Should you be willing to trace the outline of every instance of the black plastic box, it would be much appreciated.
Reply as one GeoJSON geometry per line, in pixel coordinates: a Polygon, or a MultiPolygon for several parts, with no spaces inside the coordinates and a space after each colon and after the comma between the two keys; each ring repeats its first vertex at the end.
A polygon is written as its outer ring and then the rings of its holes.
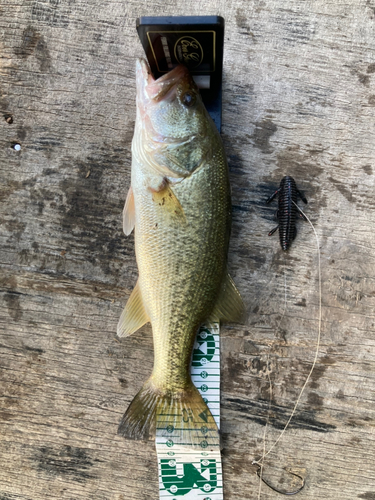
{"type": "Polygon", "coordinates": [[[223,49],[224,41],[224,19],[219,16],[175,16],[171,17],[142,17],[137,20],[136,27],[152,72],[156,79],[181,63],[188,67],[200,90],[204,104],[214,121],[218,129],[221,130],[221,108],[223,49]]]}

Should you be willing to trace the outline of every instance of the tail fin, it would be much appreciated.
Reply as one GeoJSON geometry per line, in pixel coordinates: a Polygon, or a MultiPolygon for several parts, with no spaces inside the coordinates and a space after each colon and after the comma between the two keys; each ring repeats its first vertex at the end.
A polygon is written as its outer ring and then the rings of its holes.
{"type": "Polygon", "coordinates": [[[153,385],[152,381],[148,380],[131,403],[123,417],[118,429],[118,434],[131,439],[154,439],[155,437],[168,438],[175,444],[196,448],[215,448],[220,446],[218,428],[210,411],[193,383],[184,391],[178,393],[162,392],[153,385]]]}

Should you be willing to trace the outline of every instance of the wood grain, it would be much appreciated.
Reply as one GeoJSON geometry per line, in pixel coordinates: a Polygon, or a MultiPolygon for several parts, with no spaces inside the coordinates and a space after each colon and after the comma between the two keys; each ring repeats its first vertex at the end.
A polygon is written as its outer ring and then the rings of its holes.
{"type": "MultiPolygon", "coordinates": [[[[223,138],[229,161],[233,198],[233,223],[229,267],[248,307],[244,324],[222,326],[222,421],[225,500],[258,499],[258,479],[253,461],[262,454],[264,426],[268,417],[267,448],[275,441],[288,418],[314,358],[319,304],[316,243],[308,223],[298,222],[298,236],[287,254],[281,252],[277,236],[268,238],[277,204],[264,204],[284,175],[292,175],[310,203],[304,208],[319,234],[322,269],[322,339],[318,362],[289,429],[267,459],[264,471],[266,479],[279,488],[294,489],[298,481],[284,471],[288,466],[306,479],[299,499],[375,499],[374,421],[375,415],[375,264],[374,208],[375,4],[372,0],[349,2],[285,0],[182,2],[129,2],[70,0],[10,0],[0,5],[0,243],[1,285],[0,500],[146,500],[159,498],[156,458],[153,443],[131,443],[115,435],[120,417],[152,369],[152,340],[149,325],[121,342],[115,335],[116,322],[137,278],[133,238],[122,235],[121,214],[130,178],[130,148],[135,116],[135,58],[143,53],[134,26],[139,15],[221,14],[226,20],[223,107],[223,138]],[[273,383],[270,409],[269,378],[273,383]]],[[[261,500],[276,499],[280,496],[263,484],[261,500]]]]}

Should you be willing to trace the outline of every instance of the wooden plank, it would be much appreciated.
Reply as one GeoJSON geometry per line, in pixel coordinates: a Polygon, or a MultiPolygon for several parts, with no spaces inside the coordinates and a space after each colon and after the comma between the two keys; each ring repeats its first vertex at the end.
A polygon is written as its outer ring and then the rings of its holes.
{"type": "MultiPolygon", "coordinates": [[[[248,308],[244,324],[222,326],[222,422],[225,499],[257,499],[259,481],[253,461],[262,454],[264,427],[268,418],[266,450],[277,438],[291,412],[312,363],[317,337],[319,304],[316,244],[309,224],[300,221],[296,240],[287,254],[282,253],[276,236],[268,238],[277,204],[264,204],[284,175],[292,175],[309,201],[305,211],[316,227],[321,248],[323,314],[321,347],[317,364],[289,429],[267,458],[263,474],[270,483],[285,490],[298,487],[299,480],[282,470],[289,466],[307,481],[299,499],[375,499],[374,422],[375,413],[374,286],[374,202],[373,198],[375,77],[374,34],[375,4],[370,0],[350,4],[293,0],[253,2],[161,2],[145,7],[137,2],[38,0],[17,2],[11,0],[0,7],[0,170],[1,354],[1,437],[0,500],[86,499],[119,500],[157,498],[157,466],[153,443],[129,443],[115,434],[123,412],[152,369],[152,339],[149,325],[126,340],[115,337],[116,322],[137,278],[133,239],[122,234],[121,213],[130,179],[130,148],[135,116],[135,58],[143,53],[134,28],[137,15],[218,14],[226,19],[224,75],[223,138],[229,160],[233,199],[233,228],[228,264],[248,308]],[[269,379],[273,382],[270,406],[269,379]]],[[[263,484],[260,499],[276,499],[280,496],[263,484]]]]}

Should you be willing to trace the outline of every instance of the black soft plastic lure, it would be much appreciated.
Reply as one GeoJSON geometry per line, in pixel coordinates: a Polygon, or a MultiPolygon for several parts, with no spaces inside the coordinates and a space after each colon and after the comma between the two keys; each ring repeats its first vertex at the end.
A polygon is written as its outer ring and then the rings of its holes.
{"type": "Polygon", "coordinates": [[[278,228],[281,247],[284,251],[288,250],[297,233],[296,224],[297,214],[307,220],[300,210],[297,205],[297,197],[299,196],[305,204],[307,201],[305,196],[298,190],[294,179],[290,176],[285,176],[281,181],[279,188],[269,197],[266,203],[270,203],[279,194],[278,203],[278,209],[276,213],[276,217],[279,223],[276,227],[269,232],[269,236],[275,233],[278,228]]]}

